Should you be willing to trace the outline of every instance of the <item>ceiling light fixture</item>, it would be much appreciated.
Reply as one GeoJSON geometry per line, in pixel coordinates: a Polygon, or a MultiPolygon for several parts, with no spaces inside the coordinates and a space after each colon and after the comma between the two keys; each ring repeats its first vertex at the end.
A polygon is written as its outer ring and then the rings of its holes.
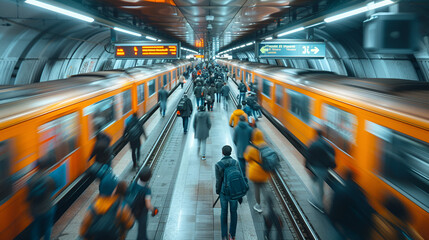
{"type": "Polygon", "coordinates": [[[157,39],[150,36],[146,36],[146,39],[154,41],[157,41],[157,39]]]}
{"type": "Polygon", "coordinates": [[[278,34],[278,37],[280,37],[290,34],[295,33],[301,31],[305,29],[304,27],[301,27],[288,31],[278,34]]]}
{"type": "Polygon", "coordinates": [[[206,21],[213,21],[214,20],[214,16],[210,15],[207,15],[206,17],[206,21]]]}
{"type": "Polygon", "coordinates": [[[94,19],[90,17],[85,16],[81,14],[77,13],[58,7],[45,3],[35,0],[26,0],[25,2],[32,5],[36,6],[52,11],[59,13],[78,19],[88,22],[94,22],[94,19]]]}
{"type": "Polygon", "coordinates": [[[116,31],[117,31],[125,33],[136,36],[140,37],[143,36],[139,33],[134,32],[120,28],[116,27],[112,28],[116,31]]]}
{"type": "Polygon", "coordinates": [[[266,37],[268,38],[265,38],[265,40],[272,40],[274,38],[270,37],[266,37]]]}
{"type": "Polygon", "coordinates": [[[373,1],[373,2],[368,3],[366,6],[362,7],[346,12],[330,17],[324,19],[324,22],[328,23],[336,21],[342,19],[352,16],[362,13],[379,8],[387,6],[396,2],[392,1],[393,0],[385,0],[383,1],[377,2],[377,3],[373,1]]]}

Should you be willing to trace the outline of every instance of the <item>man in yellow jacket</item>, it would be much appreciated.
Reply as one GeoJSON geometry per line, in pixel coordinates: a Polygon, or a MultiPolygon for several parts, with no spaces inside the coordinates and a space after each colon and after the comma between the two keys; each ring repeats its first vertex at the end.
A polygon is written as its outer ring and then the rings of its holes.
{"type": "MultiPolygon", "coordinates": [[[[256,212],[262,213],[260,193],[262,189],[264,192],[264,186],[270,176],[270,173],[263,170],[260,164],[262,164],[262,160],[260,157],[259,150],[251,145],[249,145],[246,150],[244,154],[244,159],[248,162],[248,166],[247,170],[248,178],[253,182],[255,195],[256,203],[253,208],[256,212]]],[[[264,141],[263,133],[257,128],[253,131],[251,140],[252,144],[260,148],[268,144],[264,141]]]]}
{"type": "Polygon", "coordinates": [[[238,124],[239,122],[239,118],[240,116],[244,116],[247,123],[248,119],[248,117],[246,113],[241,109],[242,107],[243,106],[239,104],[238,106],[237,104],[237,109],[233,112],[230,118],[229,124],[230,126],[235,128],[238,124]]]}
{"type": "Polygon", "coordinates": [[[116,180],[112,175],[107,175],[101,180],[99,188],[100,193],[98,197],[94,201],[87,212],[83,220],[80,230],[80,238],[89,240],[94,239],[100,239],[101,236],[88,236],[91,226],[96,219],[100,216],[106,214],[112,207],[116,208],[116,223],[114,223],[118,230],[119,235],[117,239],[124,240],[129,229],[133,226],[134,222],[134,218],[130,208],[123,198],[120,193],[114,194],[117,184],[116,180]]]}

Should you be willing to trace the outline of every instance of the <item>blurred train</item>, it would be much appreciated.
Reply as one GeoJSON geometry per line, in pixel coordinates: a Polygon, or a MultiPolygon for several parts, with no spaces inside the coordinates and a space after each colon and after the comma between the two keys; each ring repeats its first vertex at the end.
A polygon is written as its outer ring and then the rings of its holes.
{"type": "Polygon", "coordinates": [[[175,61],[177,62],[135,68],[124,71],[106,71],[76,75],[65,79],[20,86],[1,86],[0,91],[0,239],[13,239],[28,226],[32,221],[26,201],[27,190],[26,183],[36,170],[36,160],[44,155],[55,161],[49,170],[57,185],[56,194],[56,200],[66,194],[72,184],[91,165],[87,161],[95,141],[94,122],[102,125],[102,130],[112,137],[112,143],[117,142],[122,136],[126,121],[135,111],[141,116],[149,111],[157,104],[157,91],[163,86],[167,90],[173,89],[178,83],[178,78],[192,63],[188,61],[175,61]]]}
{"type": "Polygon", "coordinates": [[[385,212],[382,202],[387,195],[394,195],[403,202],[411,216],[411,224],[424,239],[429,239],[429,90],[429,83],[392,79],[362,79],[340,76],[330,72],[295,69],[231,60],[219,60],[218,63],[227,67],[230,73],[234,73],[237,81],[243,80],[247,87],[252,82],[257,86],[258,98],[262,107],[281,123],[302,145],[308,146],[315,137],[315,126],[322,123],[326,129],[326,139],[335,147],[337,167],[335,171],[342,177],[348,168],[355,173],[359,185],[364,189],[371,204],[377,212],[385,212]]]}

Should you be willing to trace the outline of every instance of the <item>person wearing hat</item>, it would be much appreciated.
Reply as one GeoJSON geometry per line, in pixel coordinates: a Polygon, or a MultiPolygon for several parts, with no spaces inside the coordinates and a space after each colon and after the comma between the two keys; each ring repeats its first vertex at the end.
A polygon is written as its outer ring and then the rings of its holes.
{"type": "Polygon", "coordinates": [[[37,163],[38,170],[29,180],[27,184],[29,190],[27,199],[30,205],[31,216],[32,215],[34,219],[32,226],[32,239],[40,239],[41,232],[44,236],[45,240],[51,239],[50,238],[55,210],[52,197],[53,193],[56,188],[56,184],[54,180],[49,175],[48,170],[51,165],[51,163],[47,157],[42,157],[44,158],[39,159],[37,163]]]}
{"type": "Polygon", "coordinates": [[[199,112],[195,115],[194,119],[193,126],[195,133],[195,138],[198,139],[198,154],[202,154],[201,155],[202,160],[206,160],[206,140],[209,136],[209,132],[211,127],[211,123],[209,114],[206,111],[205,113],[205,109],[204,105],[199,107],[199,112]]]}
{"type": "Polygon", "coordinates": [[[118,229],[118,239],[124,240],[129,229],[133,226],[134,222],[134,218],[130,208],[119,194],[114,194],[115,191],[118,184],[116,177],[112,174],[107,174],[109,175],[104,176],[100,183],[99,188],[99,194],[89,208],[84,218],[81,226],[79,235],[83,239],[98,239],[97,236],[91,235],[90,231],[92,225],[96,219],[100,220],[112,207],[116,207],[117,209],[115,225],[118,229]]]}

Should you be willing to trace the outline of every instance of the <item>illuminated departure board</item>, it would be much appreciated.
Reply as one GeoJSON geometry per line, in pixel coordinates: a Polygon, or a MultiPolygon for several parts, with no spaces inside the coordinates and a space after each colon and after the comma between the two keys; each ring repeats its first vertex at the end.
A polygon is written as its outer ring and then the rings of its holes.
{"type": "Polygon", "coordinates": [[[125,58],[132,59],[139,58],[139,59],[143,58],[154,59],[152,58],[161,59],[174,59],[179,58],[179,50],[178,44],[174,43],[164,43],[160,44],[154,43],[137,43],[133,44],[128,43],[124,44],[115,44],[115,58],[125,58]]]}

